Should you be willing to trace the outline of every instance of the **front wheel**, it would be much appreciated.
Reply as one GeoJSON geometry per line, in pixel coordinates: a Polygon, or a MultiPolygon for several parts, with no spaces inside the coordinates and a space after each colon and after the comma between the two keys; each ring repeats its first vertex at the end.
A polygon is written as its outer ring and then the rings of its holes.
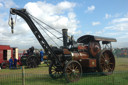
{"type": "Polygon", "coordinates": [[[77,61],[72,60],[70,61],[65,65],[64,72],[65,78],[67,82],[74,82],[79,80],[82,75],[82,69],[81,64],[77,61]]]}
{"type": "Polygon", "coordinates": [[[55,65],[55,63],[51,61],[50,65],[49,66],[49,76],[50,74],[51,78],[56,79],[61,78],[63,75],[63,71],[62,67],[55,65]]]}

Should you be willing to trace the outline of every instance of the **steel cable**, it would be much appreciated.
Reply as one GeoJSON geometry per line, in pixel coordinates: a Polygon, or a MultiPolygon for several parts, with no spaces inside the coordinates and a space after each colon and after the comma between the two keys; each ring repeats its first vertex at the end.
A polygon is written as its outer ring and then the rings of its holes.
{"type": "MultiPolygon", "coordinates": [[[[32,20],[35,21],[39,26],[51,39],[59,47],[59,45],[49,35],[44,29],[47,29],[43,26],[37,21],[33,17],[32,20]],[[44,28],[44,29],[43,29],[44,28]]],[[[51,34],[53,33],[50,32],[51,34]]],[[[47,30],[49,32],[49,31],[47,30]]],[[[54,35],[56,37],[56,36],[54,35]]]]}
{"type": "Polygon", "coordinates": [[[40,20],[29,13],[27,14],[39,21],[47,26],[52,29],[61,34],[63,34],[57,30],[49,25],[40,20]]]}

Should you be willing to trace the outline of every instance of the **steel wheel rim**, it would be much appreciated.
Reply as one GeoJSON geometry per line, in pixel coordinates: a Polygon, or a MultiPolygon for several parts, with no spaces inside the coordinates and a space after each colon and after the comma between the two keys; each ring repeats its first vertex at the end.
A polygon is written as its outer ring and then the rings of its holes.
{"type": "Polygon", "coordinates": [[[59,66],[58,68],[55,64],[51,63],[49,69],[49,73],[51,77],[55,79],[59,78],[63,76],[63,72],[59,66]]]}
{"type": "Polygon", "coordinates": [[[101,54],[100,63],[99,61],[102,71],[109,74],[110,74],[114,71],[115,63],[114,57],[109,54],[109,52],[108,54],[106,50],[105,52],[103,52],[102,56],[101,54]]]}
{"type": "Polygon", "coordinates": [[[59,78],[61,74],[62,75],[63,72],[59,70],[58,69],[56,66],[53,66],[51,70],[52,74],[57,78],[58,76],[59,78]]]}
{"type": "Polygon", "coordinates": [[[78,63],[74,62],[73,62],[67,66],[65,70],[65,75],[69,82],[74,82],[79,80],[81,76],[82,71],[81,73],[82,70],[81,67],[78,63]]]}

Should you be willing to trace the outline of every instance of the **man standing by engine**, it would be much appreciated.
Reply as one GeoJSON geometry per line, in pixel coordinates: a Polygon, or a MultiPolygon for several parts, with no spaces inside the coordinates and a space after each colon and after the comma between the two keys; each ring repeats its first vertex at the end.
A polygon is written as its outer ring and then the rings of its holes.
{"type": "Polygon", "coordinates": [[[44,53],[41,48],[40,52],[41,62],[43,62],[43,59],[44,53]]]}
{"type": "Polygon", "coordinates": [[[14,68],[17,69],[17,59],[15,57],[14,62],[14,68]]]}
{"type": "Polygon", "coordinates": [[[13,61],[12,56],[9,60],[9,68],[12,69],[13,67],[13,61]]]}

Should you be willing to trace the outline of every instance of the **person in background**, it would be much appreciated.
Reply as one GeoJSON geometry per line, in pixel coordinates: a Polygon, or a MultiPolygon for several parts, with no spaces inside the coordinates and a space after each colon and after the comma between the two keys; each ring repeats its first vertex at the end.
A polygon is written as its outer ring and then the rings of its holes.
{"type": "Polygon", "coordinates": [[[41,48],[40,52],[41,62],[43,62],[43,59],[44,53],[41,48]]]}
{"type": "Polygon", "coordinates": [[[17,69],[17,60],[18,59],[14,58],[14,68],[17,69]]]}
{"type": "Polygon", "coordinates": [[[9,67],[10,69],[13,68],[13,61],[12,56],[9,60],[9,67]]]}

